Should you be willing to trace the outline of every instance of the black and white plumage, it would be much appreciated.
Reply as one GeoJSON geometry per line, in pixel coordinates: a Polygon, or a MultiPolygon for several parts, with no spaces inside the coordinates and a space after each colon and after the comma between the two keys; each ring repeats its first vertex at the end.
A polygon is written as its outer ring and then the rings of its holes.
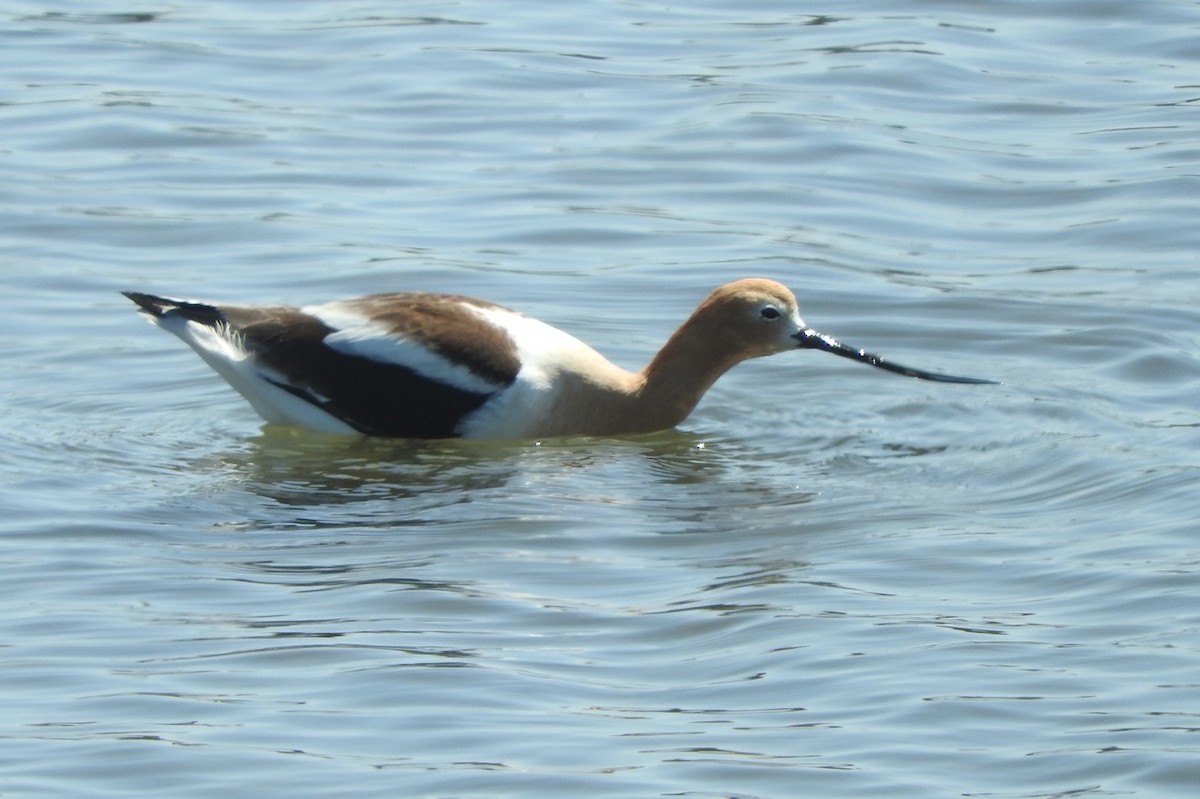
{"type": "Polygon", "coordinates": [[[485,301],[457,295],[421,293],[382,294],[306,307],[218,305],[124,292],[154,323],[184,340],[269,422],[298,425],[320,432],[408,438],[529,438],[571,434],[614,435],[666,429],[684,420],[718,376],[742,360],[799,348],[817,348],[909,376],[946,382],[981,383],[989,381],[935,374],[898,366],[806,328],[790,290],[771,280],[746,279],[721,287],[704,301],[644,370],[635,373],[619,368],[580,340],[538,320],[485,301]]]}

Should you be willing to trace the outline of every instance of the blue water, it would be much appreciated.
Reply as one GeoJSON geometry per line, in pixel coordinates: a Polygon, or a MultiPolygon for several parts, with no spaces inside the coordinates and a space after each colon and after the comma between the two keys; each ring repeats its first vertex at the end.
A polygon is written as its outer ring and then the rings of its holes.
{"type": "Polygon", "coordinates": [[[1200,778],[1200,547],[1197,542],[1200,363],[1200,3],[869,2],[809,8],[790,3],[463,3],[8,3],[0,13],[0,341],[6,367],[0,389],[0,794],[6,796],[851,797],[1191,797],[1200,778]],[[768,275],[795,288],[810,325],[910,366],[1002,380],[1000,387],[923,384],[809,352],[749,362],[725,377],[680,430],[627,439],[495,443],[348,441],[266,426],[181,343],[144,324],[117,290],[136,289],[223,301],[308,303],[382,290],[454,290],[508,304],[565,328],[636,369],[713,286],[746,275],[768,275]]]}

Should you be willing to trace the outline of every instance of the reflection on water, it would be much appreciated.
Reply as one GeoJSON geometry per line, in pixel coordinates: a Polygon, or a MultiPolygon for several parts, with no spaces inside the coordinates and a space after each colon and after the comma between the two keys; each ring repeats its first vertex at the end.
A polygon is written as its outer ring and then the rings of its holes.
{"type": "Polygon", "coordinates": [[[261,434],[229,450],[186,465],[190,469],[210,467],[224,473],[228,485],[272,501],[258,506],[259,517],[245,520],[245,529],[315,525],[392,527],[546,517],[548,506],[556,507],[555,518],[573,519],[575,514],[604,514],[608,508],[622,514],[643,506],[657,517],[677,512],[680,525],[691,526],[727,505],[731,509],[804,504],[812,495],[782,488],[747,475],[739,444],[711,445],[696,436],[674,430],[625,440],[565,439],[538,442],[414,441],[327,436],[290,428],[265,426],[261,434]],[[731,496],[730,491],[745,492],[742,500],[731,496]]]}

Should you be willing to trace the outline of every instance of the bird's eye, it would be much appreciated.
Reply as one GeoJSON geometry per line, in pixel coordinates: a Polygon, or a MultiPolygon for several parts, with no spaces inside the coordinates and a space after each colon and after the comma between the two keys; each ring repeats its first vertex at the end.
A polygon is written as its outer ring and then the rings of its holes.
{"type": "Polygon", "coordinates": [[[775,320],[781,318],[781,313],[779,309],[773,306],[765,306],[760,311],[760,317],[765,320],[775,320]]]}

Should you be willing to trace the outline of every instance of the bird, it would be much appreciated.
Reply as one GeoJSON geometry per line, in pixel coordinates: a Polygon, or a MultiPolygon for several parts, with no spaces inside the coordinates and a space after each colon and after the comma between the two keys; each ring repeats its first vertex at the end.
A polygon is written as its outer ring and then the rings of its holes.
{"type": "Polygon", "coordinates": [[[622,436],[666,430],[683,423],[719,376],[744,360],[800,349],[817,349],[909,377],[946,383],[987,384],[995,381],[929,372],[900,365],[842,343],[805,325],[793,292],[773,279],[745,278],[723,285],[708,295],[644,368],[634,373],[621,368],[577,338],[542,321],[488,301],[455,294],[413,292],[377,294],[307,306],[214,304],[122,291],[155,325],[181,338],[268,422],[298,426],[322,433],[408,438],[538,439],[562,436],[622,436]]]}

